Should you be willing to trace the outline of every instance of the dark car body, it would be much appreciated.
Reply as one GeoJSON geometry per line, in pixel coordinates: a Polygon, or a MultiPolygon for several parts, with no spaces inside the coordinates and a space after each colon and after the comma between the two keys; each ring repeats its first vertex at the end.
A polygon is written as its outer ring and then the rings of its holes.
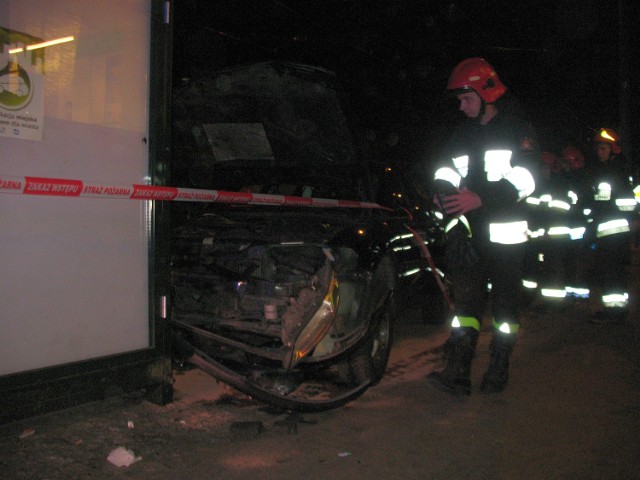
{"type": "Polygon", "coordinates": [[[355,152],[341,104],[334,74],[321,68],[280,61],[234,67],[176,88],[173,105],[172,177],[178,186],[238,193],[228,195],[229,202],[172,204],[171,313],[176,358],[190,362],[229,385],[264,402],[286,409],[308,411],[333,408],[348,402],[379,381],[385,371],[392,343],[393,325],[405,304],[424,304],[428,321],[438,321],[445,301],[439,286],[443,275],[428,259],[439,255],[441,230],[401,169],[369,164],[355,152]]]}

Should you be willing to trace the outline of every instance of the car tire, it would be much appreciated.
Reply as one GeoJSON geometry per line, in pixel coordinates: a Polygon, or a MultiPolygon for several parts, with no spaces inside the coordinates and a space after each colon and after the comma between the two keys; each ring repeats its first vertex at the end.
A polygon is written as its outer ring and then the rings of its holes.
{"type": "Polygon", "coordinates": [[[393,332],[392,323],[393,317],[390,306],[385,305],[379,313],[379,317],[376,322],[376,327],[367,339],[346,362],[344,362],[338,366],[339,375],[342,381],[350,385],[359,385],[368,381],[371,387],[380,382],[386,370],[393,342],[393,332]]]}

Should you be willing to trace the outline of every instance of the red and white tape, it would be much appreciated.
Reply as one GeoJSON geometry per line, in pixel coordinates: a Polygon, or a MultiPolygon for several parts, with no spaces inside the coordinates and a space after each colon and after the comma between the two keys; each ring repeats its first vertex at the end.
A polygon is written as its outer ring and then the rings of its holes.
{"type": "Polygon", "coordinates": [[[91,183],[75,179],[67,179],[40,177],[21,177],[0,175],[0,193],[70,197],[82,197],[141,200],[174,201],[207,202],[274,205],[290,206],[379,209],[391,210],[376,203],[347,200],[340,200],[282,195],[274,195],[245,192],[236,192],[217,190],[192,189],[176,187],[134,184],[127,186],[121,186],[91,183]]]}

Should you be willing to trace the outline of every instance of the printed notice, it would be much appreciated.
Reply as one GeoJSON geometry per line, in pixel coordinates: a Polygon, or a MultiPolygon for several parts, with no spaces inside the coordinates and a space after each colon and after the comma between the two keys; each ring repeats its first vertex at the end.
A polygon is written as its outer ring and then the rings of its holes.
{"type": "Polygon", "coordinates": [[[0,27],[0,37],[3,41],[0,46],[0,136],[21,139],[38,141],[42,140],[44,112],[44,101],[42,68],[44,59],[42,49],[34,50],[28,50],[25,46],[41,40],[30,36],[0,27]]]}

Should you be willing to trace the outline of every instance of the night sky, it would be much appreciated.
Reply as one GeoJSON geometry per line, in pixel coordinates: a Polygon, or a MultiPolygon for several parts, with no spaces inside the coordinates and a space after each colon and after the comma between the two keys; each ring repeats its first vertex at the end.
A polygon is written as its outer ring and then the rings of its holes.
{"type": "Polygon", "coordinates": [[[175,0],[174,5],[174,81],[205,76],[211,71],[236,64],[275,59],[315,64],[335,71],[347,93],[351,115],[362,129],[373,132],[381,139],[396,134],[401,144],[420,145],[444,137],[450,124],[459,118],[456,106],[444,92],[449,71],[461,60],[470,56],[482,56],[494,66],[502,80],[524,104],[539,132],[544,147],[553,150],[568,141],[584,146],[593,130],[601,126],[610,126],[627,135],[626,154],[638,143],[638,81],[627,72],[637,70],[640,44],[636,30],[640,22],[637,3],[629,0],[524,0],[518,1],[496,0],[489,2],[438,0],[175,0]]]}

